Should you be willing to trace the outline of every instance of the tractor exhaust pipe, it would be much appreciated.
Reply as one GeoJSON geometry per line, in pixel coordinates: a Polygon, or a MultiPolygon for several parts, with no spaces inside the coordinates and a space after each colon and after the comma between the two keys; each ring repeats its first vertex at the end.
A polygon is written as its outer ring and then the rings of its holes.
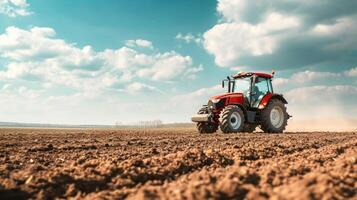
{"type": "Polygon", "coordinates": [[[235,86],[235,81],[233,80],[228,76],[227,75],[227,79],[222,80],[222,88],[226,87],[225,86],[225,82],[227,81],[228,87],[228,93],[234,92],[235,86]]]}

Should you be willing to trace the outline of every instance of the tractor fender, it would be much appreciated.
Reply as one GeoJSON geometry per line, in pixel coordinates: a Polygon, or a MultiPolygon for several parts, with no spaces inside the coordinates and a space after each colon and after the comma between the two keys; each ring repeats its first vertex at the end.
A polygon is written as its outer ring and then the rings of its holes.
{"type": "Polygon", "coordinates": [[[235,96],[231,96],[225,99],[225,104],[224,106],[232,105],[236,105],[240,107],[243,111],[244,113],[246,109],[245,108],[243,104],[244,104],[244,99],[243,95],[233,95],[235,96]]]}
{"type": "Polygon", "coordinates": [[[264,96],[259,104],[258,109],[264,109],[268,103],[269,103],[271,99],[277,99],[281,101],[285,104],[288,104],[287,100],[284,98],[282,94],[275,94],[269,93],[264,96]]]}
{"type": "Polygon", "coordinates": [[[239,107],[243,112],[245,119],[246,120],[248,120],[247,115],[247,109],[240,103],[236,102],[232,102],[232,103],[225,104],[227,105],[225,107],[229,105],[234,105],[239,107]]]}

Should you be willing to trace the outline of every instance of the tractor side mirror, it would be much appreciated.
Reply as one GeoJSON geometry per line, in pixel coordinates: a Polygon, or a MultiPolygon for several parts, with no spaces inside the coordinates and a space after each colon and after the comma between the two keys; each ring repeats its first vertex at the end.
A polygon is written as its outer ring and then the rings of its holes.
{"type": "Polygon", "coordinates": [[[224,82],[226,81],[222,80],[222,88],[226,87],[225,86],[225,83],[224,82]]]}

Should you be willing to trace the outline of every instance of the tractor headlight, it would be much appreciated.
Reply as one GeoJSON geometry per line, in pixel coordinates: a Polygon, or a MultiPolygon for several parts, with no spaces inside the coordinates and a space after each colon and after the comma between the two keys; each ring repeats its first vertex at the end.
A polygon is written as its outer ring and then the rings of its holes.
{"type": "Polygon", "coordinates": [[[208,103],[209,108],[212,109],[216,109],[223,106],[221,104],[223,103],[222,99],[210,99],[208,103]]]}
{"type": "Polygon", "coordinates": [[[214,103],[217,103],[221,100],[219,99],[212,99],[211,101],[214,103]]]}

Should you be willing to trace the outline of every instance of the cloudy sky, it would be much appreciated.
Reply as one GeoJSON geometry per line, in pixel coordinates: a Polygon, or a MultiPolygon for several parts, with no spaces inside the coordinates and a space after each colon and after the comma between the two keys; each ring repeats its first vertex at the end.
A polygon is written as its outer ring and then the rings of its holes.
{"type": "Polygon", "coordinates": [[[323,0],[319,1],[297,0],[277,0],[273,1],[251,0],[196,0],[192,1],[152,0],[133,1],[129,0],[88,1],[84,0],[0,0],[0,121],[83,124],[112,124],[117,121],[125,123],[146,120],[160,119],[166,122],[188,122],[190,115],[198,110],[200,105],[206,103],[208,96],[222,92],[219,83],[225,76],[241,71],[262,71],[269,72],[274,68],[277,72],[274,82],[275,89],[285,95],[289,102],[288,110],[296,119],[321,118],[357,118],[357,1],[345,0],[323,0]]]}

